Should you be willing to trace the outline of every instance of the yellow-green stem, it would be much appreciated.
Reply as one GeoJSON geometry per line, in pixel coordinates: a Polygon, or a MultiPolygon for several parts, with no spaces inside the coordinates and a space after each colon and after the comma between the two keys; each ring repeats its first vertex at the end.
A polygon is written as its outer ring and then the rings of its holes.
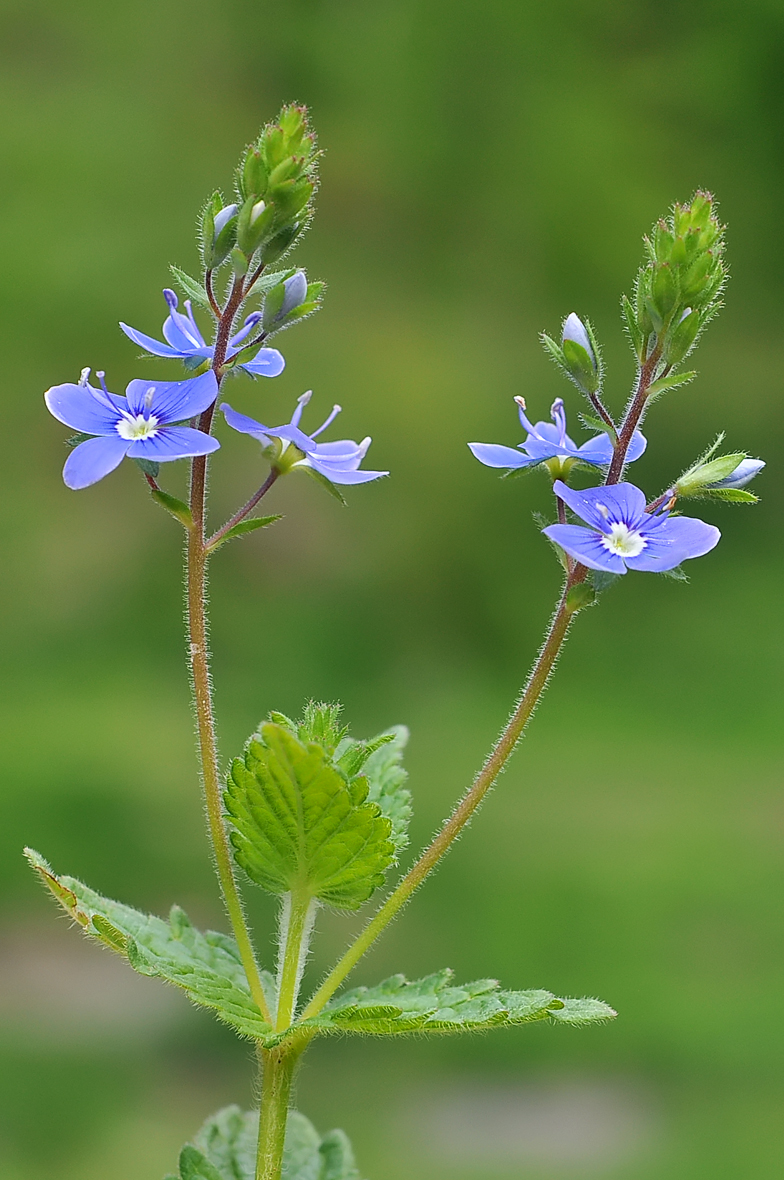
{"type": "Polygon", "coordinates": [[[286,1127],[293,1075],[300,1051],[289,1045],[272,1050],[259,1049],[259,1054],[262,1077],[256,1180],[280,1180],[286,1127]]]}

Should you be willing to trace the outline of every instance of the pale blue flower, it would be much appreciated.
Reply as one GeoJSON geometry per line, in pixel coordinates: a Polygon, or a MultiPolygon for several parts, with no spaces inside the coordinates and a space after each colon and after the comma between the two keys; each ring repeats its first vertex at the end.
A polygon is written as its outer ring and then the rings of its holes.
{"type": "Polygon", "coordinates": [[[312,395],[312,390],[298,398],[297,407],[289,423],[278,427],[267,427],[255,420],[234,410],[225,402],[220,407],[228,424],[234,429],[255,438],[266,448],[272,446],[274,440],[280,440],[282,445],[279,456],[283,456],[291,445],[302,455],[286,469],[309,466],[335,484],[357,484],[372,481],[390,473],[381,471],[360,471],[359,466],[371,443],[369,436],[360,443],[346,440],[317,444],[316,439],[332,422],[342,408],[335,404],[331,413],[318,429],[308,435],[299,428],[301,416],[312,395]]]}
{"type": "MultiPolygon", "coordinates": [[[[613,443],[608,435],[602,432],[578,447],[566,432],[566,418],[563,399],[557,398],[551,408],[552,423],[540,422],[532,425],[525,414],[526,405],[523,398],[516,397],[520,421],[528,435],[516,450],[501,444],[469,443],[469,447],[476,458],[489,467],[512,469],[531,467],[553,459],[560,460],[564,470],[577,461],[593,466],[608,466],[613,456],[613,443]]],[[[634,461],[642,455],[648,443],[640,431],[635,431],[627,455],[627,461],[634,461]]]]}
{"type": "Polygon", "coordinates": [[[64,464],[63,477],[68,488],[82,489],[95,483],[115,469],[125,456],[157,463],[209,454],[220,446],[216,438],[191,427],[177,424],[199,415],[215,401],[219,389],[213,372],[179,382],[131,380],[124,396],[109,393],[102,373],[98,373],[102,388],[91,387],[88,380],[90,370],[85,369],[79,383],[67,383],[50,388],[44,396],[48,408],[55,418],[80,433],[93,436],[77,445],[64,464]]]}
{"type": "MultiPolygon", "coordinates": [[[[163,325],[163,334],[167,343],[163,343],[121,322],[120,327],[133,342],[155,356],[179,359],[191,367],[197,367],[201,363],[211,360],[214,354],[214,346],[206,343],[194,317],[190,300],[185,300],[186,316],[178,311],[178,298],[174,290],[164,289],[163,293],[169,308],[169,314],[163,325]]],[[[238,367],[255,376],[274,377],[280,374],[285,366],[285,360],[278,350],[270,348],[260,348],[253,358],[242,362],[238,367]]],[[[230,361],[240,351],[240,347],[262,320],[261,312],[254,312],[247,316],[241,329],[229,339],[226,360],[230,361]]]]}
{"type": "Polygon", "coordinates": [[[558,479],[553,486],[555,494],[589,527],[569,524],[552,524],[541,531],[579,563],[591,569],[622,575],[629,569],[663,572],[673,569],[683,561],[703,555],[715,547],[721,537],[718,529],[698,519],[670,515],[666,508],[650,514],[646,512],[646,496],[630,482],[575,491],[558,479]]]}

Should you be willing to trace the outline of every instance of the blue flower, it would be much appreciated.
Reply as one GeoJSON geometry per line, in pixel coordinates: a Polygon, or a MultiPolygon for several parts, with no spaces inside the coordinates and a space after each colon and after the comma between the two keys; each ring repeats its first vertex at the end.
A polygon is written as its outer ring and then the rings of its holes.
{"type": "Polygon", "coordinates": [[[744,487],[755,478],[766,464],[763,460],[747,458],[742,460],[730,475],[713,483],[706,485],[708,490],[717,489],[740,489],[744,487]]]}
{"type": "Polygon", "coordinates": [[[558,480],[553,485],[556,495],[590,527],[556,523],[541,531],[577,561],[591,569],[622,575],[629,569],[657,572],[665,572],[678,566],[682,561],[700,556],[714,548],[721,536],[718,529],[697,519],[671,515],[665,510],[646,514],[646,498],[642,491],[628,482],[576,491],[558,480]]]}
{"type": "Polygon", "coordinates": [[[78,384],[68,383],[50,388],[45,395],[47,407],[56,419],[81,433],[94,436],[76,446],[65,463],[62,476],[69,489],[81,489],[95,483],[114,470],[125,456],[159,463],[208,454],[220,446],[216,439],[192,427],[173,425],[192,418],[209,407],[217,398],[218,384],[212,372],[180,382],[130,381],[124,396],[108,393],[102,372],[98,374],[102,388],[96,389],[88,383],[90,369],[85,369],[78,384]]]}
{"type": "MultiPolygon", "coordinates": [[[[200,362],[210,360],[214,353],[214,346],[206,343],[195,320],[190,301],[185,300],[186,316],[178,311],[178,298],[174,291],[165,288],[163,293],[169,308],[169,314],[163,325],[163,335],[168,343],[164,344],[121,322],[120,327],[130,339],[148,352],[159,357],[178,358],[196,368],[200,362]]],[[[274,377],[280,374],[285,366],[284,358],[277,349],[261,348],[254,358],[243,362],[239,367],[256,376],[274,377]]],[[[261,312],[254,312],[247,317],[242,328],[228,342],[227,361],[236,355],[241,345],[261,321],[261,312]]]]}
{"type": "Polygon", "coordinates": [[[309,435],[300,430],[299,423],[304,408],[310,400],[313,391],[309,391],[300,397],[290,423],[279,427],[267,427],[257,421],[234,410],[225,402],[220,407],[229,425],[234,429],[257,439],[265,449],[273,446],[275,440],[279,440],[279,448],[272,462],[282,470],[290,470],[298,467],[311,468],[334,484],[357,484],[371,481],[390,473],[379,471],[359,471],[359,466],[371,443],[369,436],[358,444],[351,439],[319,444],[314,440],[330,425],[342,408],[336,404],[323,424],[309,435]],[[295,461],[279,462],[288,452],[295,461]]]}
{"type": "MultiPolygon", "coordinates": [[[[476,458],[489,467],[512,469],[531,467],[554,460],[555,474],[566,474],[576,462],[597,466],[610,465],[613,453],[613,443],[604,431],[578,447],[566,433],[566,418],[563,399],[557,398],[551,408],[552,423],[538,422],[533,426],[525,415],[526,404],[523,398],[516,397],[520,421],[527,434],[526,440],[515,449],[500,444],[468,443],[469,447],[476,458]]],[[[641,432],[635,431],[626,459],[633,461],[641,456],[648,443],[641,432]]]]}

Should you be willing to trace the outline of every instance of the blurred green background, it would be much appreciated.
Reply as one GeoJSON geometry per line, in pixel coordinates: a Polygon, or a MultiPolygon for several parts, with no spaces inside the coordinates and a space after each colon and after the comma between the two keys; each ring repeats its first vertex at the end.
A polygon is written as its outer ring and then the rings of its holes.
{"type": "MultiPolygon", "coordinates": [[[[784,6],[780,0],[516,0],[292,0],[288,3],[1,0],[0,23],[3,489],[0,997],[0,1174],[4,1180],[158,1180],[211,1109],[252,1099],[251,1051],[177,995],[138,977],[70,931],[21,864],[24,842],[110,896],[164,912],[176,898],[200,923],[224,926],[203,832],[181,632],[181,539],[176,525],[152,504],[130,463],[96,488],[72,495],[60,483],[64,431],[45,414],[40,392],[93,365],[119,390],[133,375],[177,376],[164,362],[139,361],[116,325],[119,318],[157,335],[170,261],[194,270],[193,220],[204,195],[229,178],[240,149],[285,100],[308,102],[325,151],[317,223],[294,258],[330,284],[323,313],[280,339],[288,369],[276,382],[237,382],[231,401],[265,421],[284,421],[302,390],[315,387],[311,422],[340,400],[340,436],[374,435],[370,460],[393,478],[350,493],[346,511],[303,478],[284,481],[266,501],[286,522],[219,555],[212,578],[215,673],[223,754],[232,755],[268,708],[296,712],[308,696],[342,700],[357,735],[408,722],[415,850],[472,776],[525,675],[558,588],[558,569],[530,517],[549,505],[543,478],[504,483],[469,457],[465,440],[520,441],[511,397],[522,393],[536,419],[563,393],[575,426],[578,402],[536,343],[571,310],[591,316],[606,349],[611,403],[620,409],[633,373],[617,315],[651,221],[700,184],[716,191],[730,231],[728,305],[697,351],[698,381],[661,402],[648,422],[649,450],[634,475],[654,495],[723,427],[731,444],[766,458],[759,509],[703,507],[725,536],[717,552],[690,566],[691,585],[632,575],[580,619],[531,735],[468,835],[356,974],[357,983],[452,966],[461,978],[496,975],[507,985],[602,996],[621,1012],[614,1026],[582,1032],[541,1026],[457,1041],[324,1044],[313,1050],[299,1081],[299,1104],[321,1128],[346,1127],[369,1180],[603,1180],[761,1180],[780,1176],[783,1136],[781,675],[782,203],[784,172],[784,6]]],[[[259,482],[255,447],[228,437],[213,480],[216,521],[259,482]]],[[[327,915],[310,967],[312,981],[345,944],[351,921],[327,915]]],[[[252,908],[266,954],[272,909],[255,897],[252,908]]],[[[166,472],[175,492],[185,472],[166,472]]]]}

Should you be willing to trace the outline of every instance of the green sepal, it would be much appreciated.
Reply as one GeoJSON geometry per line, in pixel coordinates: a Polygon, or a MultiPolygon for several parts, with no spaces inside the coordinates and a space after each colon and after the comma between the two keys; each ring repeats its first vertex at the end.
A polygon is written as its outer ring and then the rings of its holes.
{"type": "Polygon", "coordinates": [[[213,553],[226,542],[232,539],[259,529],[268,527],[283,518],[282,513],[242,521],[235,525],[214,543],[207,546],[206,552],[213,553]]]}
{"type": "Polygon", "coordinates": [[[624,294],[621,301],[622,318],[633,350],[638,359],[642,361],[644,357],[644,336],[637,321],[635,309],[628,297],[624,294]]]}
{"type": "Polygon", "coordinates": [[[309,466],[301,466],[296,469],[305,472],[308,476],[319,484],[334,498],[343,506],[347,506],[347,501],[336,485],[320,472],[313,467],[309,466]]]}
{"type": "Polygon", "coordinates": [[[204,286],[174,264],[170,264],[169,268],[175,281],[185,295],[200,306],[207,308],[211,306],[204,286]]]}
{"type": "Polygon", "coordinates": [[[714,499],[730,503],[758,503],[760,497],[743,489],[734,488],[716,488],[712,489],[706,489],[700,494],[700,498],[705,498],[714,499]]]}
{"type": "Polygon", "coordinates": [[[65,445],[71,448],[75,448],[84,442],[96,436],[81,432],[69,437],[65,441],[65,445]]]}
{"type": "Polygon", "coordinates": [[[350,1033],[369,1035],[397,1035],[418,1032],[447,1033],[479,1031],[502,1026],[511,1026],[548,1019],[571,1024],[601,1023],[617,1015],[612,1008],[600,1001],[591,999],[560,999],[547,990],[506,991],[494,980],[481,980],[463,985],[454,985],[452,970],[446,969],[418,981],[408,982],[403,975],[394,975],[373,988],[358,987],[333,998],[316,1017],[298,1023],[296,1027],[313,1029],[324,1034],[350,1033]]]}
{"type": "Polygon", "coordinates": [[[193,528],[193,520],[190,508],[186,503],[158,488],[151,488],[150,493],[153,499],[175,518],[189,531],[193,528]]]}
{"type": "Polygon", "coordinates": [[[230,837],[237,861],[252,881],[271,893],[286,893],[295,889],[340,909],[357,910],[383,881],[385,871],[394,860],[395,847],[390,838],[392,825],[377,803],[367,801],[367,783],[348,783],[332,764],[328,752],[315,742],[303,743],[284,726],[267,721],[247,745],[243,758],[234,760],[228,777],[225,801],[232,828],[230,837]]]}
{"type": "Polygon", "coordinates": [[[135,458],[134,461],[138,467],[145,476],[149,476],[154,479],[158,476],[160,468],[160,463],[141,458],[135,458]]]}
{"type": "Polygon", "coordinates": [[[661,575],[674,581],[685,583],[689,583],[690,579],[681,565],[679,565],[669,570],[661,571],[661,575]]]}
{"type": "MultiPolygon", "coordinates": [[[[307,1118],[296,1110],[289,1110],[283,1154],[282,1175],[286,1180],[359,1180],[350,1143],[343,1131],[334,1130],[321,1137],[307,1118]]],[[[230,1106],[209,1117],[194,1138],[194,1149],[215,1169],[218,1180],[255,1180],[259,1119],[258,1111],[243,1111],[237,1106],[230,1106]]]]}
{"type": "Polygon", "coordinates": [[[566,610],[570,613],[574,613],[589,606],[593,605],[596,599],[596,593],[594,587],[586,581],[571,587],[566,596],[565,604],[566,610]]]}
{"type": "Polygon", "coordinates": [[[230,253],[230,259],[232,271],[238,278],[242,278],[247,274],[249,267],[249,258],[238,246],[234,246],[230,253]]]}
{"type": "MultiPolygon", "coordinates": [[[[261,1039],[274,1035],[251,996],[238,948],[233,938],[217,932],[196,930],[180,907],[173,907],[168,921],[142,912],[101,896],[76,879],[57,875],[39,854],[30,849],[24,851],[30,864],[67,913],[86,933],[126,958],[133,969],[146,976],[158,977],[183,989],[194,1004],[212,1009],[215,1014],[242,1036],[261,1039]]],[[[266,972],[260,974],[272,1009],[276,1004],[274,979],[266,972]]]]}
{"type": "Polygon", "coordinates": [[[616,574],[608,571],[600,570],[591,570],[589,576],[592,584],[597,595],[604,592],[617,582],[623,575],[616,574]]]}

